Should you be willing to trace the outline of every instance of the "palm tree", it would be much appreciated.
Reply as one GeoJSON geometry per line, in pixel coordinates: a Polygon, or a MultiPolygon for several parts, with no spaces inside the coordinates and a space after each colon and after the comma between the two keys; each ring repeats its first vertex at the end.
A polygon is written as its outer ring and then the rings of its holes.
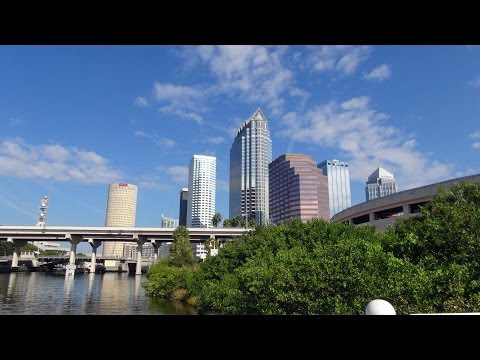
{"type": "Polygon", "coordinates": [[[222,215],[218,212],[213,216],[212,221],[212,223],[214,227],[217,227],[220,222],[221,224],[222,219],[222,215]]]}

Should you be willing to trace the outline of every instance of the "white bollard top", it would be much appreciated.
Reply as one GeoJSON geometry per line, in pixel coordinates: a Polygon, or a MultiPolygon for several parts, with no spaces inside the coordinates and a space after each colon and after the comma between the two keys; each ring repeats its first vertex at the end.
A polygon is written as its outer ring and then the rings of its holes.
{"type": "Polygon", "coordinates": [[[396,315],[395,309],[393,307],[390,303],[384,300],[379,299],[375,299],[368,303],[365,310],[365,314],[368,315],[396,315]]]}

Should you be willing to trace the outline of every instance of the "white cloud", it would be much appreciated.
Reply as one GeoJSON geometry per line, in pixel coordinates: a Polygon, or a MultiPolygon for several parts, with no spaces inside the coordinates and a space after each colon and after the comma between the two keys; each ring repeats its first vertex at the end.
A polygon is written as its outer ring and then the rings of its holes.
{"type": "Polygon", "coordinates": [[[221,136],[216,136],[218,137],[211,137],[207,138],[204,142],[215,144],[219,144],[225,142],[225,138],[221,136]]]}
{"type": "Polygon", "coordinates": [[[226,45],[224,46],[199,46],[194,48],[201,61],[205,63],[216,77],[218,82],[214,87],[217,93],[222,93],[232,96],[238,96],[250,103],[259,104],[266,104],[273,114],[279,113],[284,101],[282,96],[289,88],[293,80],[293,73],[283,65],[283,59],[286,47],[239,45],[226,45]]]}
{"type": "Polygon", "coordinates": [[[346,111],[350,110],[354,110],[358,109],[358,110],[367,108],[368,107],[369,99],[366,95],[361,97],[353,98],[349,100],[342,103],[341,106],[342,110],[346,110],[346,111]]]}
{"type": "Polygon", "coordinates": [[[480,139],[480,131],[478,130],[477,130],[471,134],[470,135],[471,138],[476,139],[480,139]]]}
{"type": "Polygon", "coordinates": [[[391,75],[391,70],[390,66],[386,64],[383,64],[375,68],[370,72],[368,74],[364,75],[364,78],[368,80],[382,81],[388,79],[391,75]]]}
{"type": "Polygon", "coordinates": [[[165,114],[171,114],[187,120],[193,121],[200,125],[204,123],[202,116],[198,113],[203,113],[208,110],[204,105],[204,101],[210,93],[212,88],[198,85],[194,86],[183,86],[172,84],[155,82],[153,93],[156,100],[167,104],[158,109],[159,112],[165,114]]]}
{"type": "MultiPolygon", "coordinates": [[[[471,134],[470,135],[471,138],[475,140],[476,140],[480,139],[480,131],[478,130],[477,130],[471,134]]],[[[474,141],[472,144],[472,148],[476,149],[480,149],[480,141],[474,141]]]]}
{"type": "Polygon", "coordinates": [[[478,88],[480,87],[480,76],[476,78],[469,82],[468,84],[473,87],[478,88]]]}
{"type": "Polygon", "coordinates": [[[149,107],[150,105],[147,100],[146,98],[140,96],[136,98],[135,97],[134,104],[135,106],[143,108],[149,107]]]}
{"type": "Polygon", "coordinates": [[[177,106],[173,105],[167,105],[169,106],[165,106],[158,109],[159,112],[165,114],[172,114],[184,119],[193,121],[200,125],[204,123],[202,116],[197,114],[193,112],[186,111],[177,106]]]}
{"type": "Polygon", "coordinates": [[[320,46],[310,47],[310,53],[307,60],[314,70],[320,72],[331,70],[336,70],[346,75],[350,75],[354,73],[360,64],[362,62],[369,58],[371,50],[371,46],[357,46],[335,45],[328,45],[326,46],[320,46]]]}
{"type": "Polygon", "coordinates": [[[42,150],[45,157],[55,162],[65,162],[70,156],[70,152],[66,149],[63,147],[59,145],[45,145],[42,150]]]}
{"type": "Polygon", "coordinates": [[[134,136],[142,138],[150,139],[151,140],[157,145],[162,146],[166,148],[171,148],[175,146],[176,142],[168,138],[160,138],[158,135],[154,134],[149,134],[143,131],[134,131],[134,136]]]}
{"type": "MultiPolygon", "coordinates": [[[[370,107],[368,97],[357,97],[339,104],[333,101],[322,106],[317,106],[304,114],[299,114],[292,112],[283,117],[281,123],[285,126],[280,135],[296,141],[306,142],[339,149],[346,156],[342,159],[350,162],[350,174],[352,179],[364,181],[377,165],[381,164],[396,176],[400,188],[404,189],[427,184],[452,177],[452,165],[430,159],[428,155],[416,150],[415,139],[402,135],[398,129],[385,124],[384,120],[389,117],[385,114],[379,113],[370,107]]],[[[320,161],[325,159],[316,159],[320,161]]]]}
{"type": "Polygon", "coordinates": [[[10,117],[12,118],[9,118],[9,125],[13,127],[15,127],[19,126],[23,124],[23,120],[19,118],[14,117],[10,117]]]}
{"type": "Polygon", "coordinates": [[[195,87],[174,85],[175,84],[162,84],[155,81],[154,88],[154,95],[157,100],[164,100],[177,102],[192,101],[195,99],[201,98],[203,94],[202,93],[201,89],[195,87]]]}
{"type": "Polygon", "coordinates": [[[188,176],[189,168],[185,166],[174,166],[166,169],[166,173],[170,176],[171,180],[177,183],[184,184],[188,184],[188,176]]]}
{"type": "Polygon", "coordinates": [[[474,169],[470,168],[468,168],[464,171],[458,171],[455,173],[455,177],[462,177],[471,175],[479,173],[478,172],[478,171],[474,169]]]}
{"type": "Polygon", "coordinates": [[[36,146],[25,143],[22,139],[18,138],[11,140],[6,140],[0,143],[0,175],[25,178],[34,178],[55,179],[56,181],[65,182],[71,181],[81,183],[108,183],[116,181],[122,177],[121,172],[111,167],[108,160],[99,155],[94,152],[75,148],[68,149],[60,145],[40,145],[36,146]]]}

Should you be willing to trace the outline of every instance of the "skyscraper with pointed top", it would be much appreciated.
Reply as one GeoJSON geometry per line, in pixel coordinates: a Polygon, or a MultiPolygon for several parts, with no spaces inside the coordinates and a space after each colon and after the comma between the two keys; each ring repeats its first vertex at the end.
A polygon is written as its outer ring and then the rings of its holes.
{"type": "Polygon", "coordinates": [[[396,181],[393,175],[389,172],[381,167],[378,167],[368,178],[365,186],[366,196],[367,201],[396,193],[397,191],[396,181]]]}
{"type": "Polygon", "coordinates": [[[256,223],[261,224],[269,224],[269,173],[268,166],[272,159],[272,144],[268,127],[268,121],[259,107],[248,120],[247,119],[239,129],[232,145],[230,152],[230,180],[229,217],[232,218],[238,216],[244,217],[246,216],[250,219],[255,218],[256,223]]]}

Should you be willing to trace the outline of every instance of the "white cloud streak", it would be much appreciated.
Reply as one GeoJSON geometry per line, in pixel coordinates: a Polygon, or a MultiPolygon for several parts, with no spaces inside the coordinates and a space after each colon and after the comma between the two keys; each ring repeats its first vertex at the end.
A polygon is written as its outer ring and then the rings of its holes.
{"type": "Polygon", "coordinates": [[[0,175],[7,176],[25,178],[33,178],[54,179],[61,182],[94,183],[109,183],[119,180],[122,176],[121,172],[111,167],[108,160],[92,151],[86,151],[75,147],[68,149],[60,145],[40,145],[36,146],[25,143],[22,139],[17,137],[11,140],[5,140],[0,143],[0,175]]]}
{"type": "MultiPolygon", "coordinates": [[[[478,130],[477,130],[471,134],[470,135],[471,138],[475,140],[479,140],[480,138],[480,131],[478,130]]],[[[472,144],[472,148],[476,149],[480,149],[480,141],[474,141],[472,144]]]]}
{"type": "Polygon", "coordinates": [[[399,130],[384,123],[388,116],[378,112],[369,107],[369,97],[357,97],[339,104],[333,101],[325,105],[315,107],[304,114],[289,113],[281,120],[285,128],[280,135],[296,141],[306,142],[339,149],[345,154],[345,160],[350,161],[350,175],[353,180],[365,181],[368,176],[379,163],[395,175],[401,188],[405,189],[427,184],[452,177],[452,165],[429,159],[429,156],[415,149],[416,145],[415,139],[403,136],[399,130]]]}
{"type": "Polygon", "coordinates": [[[480,76],[467,83],[469,84],[469,85],[475,88],[479,88],[480,86],[480,76]]]}
{"type": "Polygon", "coordinates": [[[135,137],[144,138],[151,140],[154,144],[167,148],[171,148],[175,146],[176,142],[168,138],[162,138],[155,134],[149,134],[143,131],[135,131],[134,134],[135,137]]]}
{"type": "Polygon", "coordinates": [[[140,96],[134,99],[134,105],[141,108],[146,108],[150,106],[150,105],[146,98],[140,96]]]}
{"type": "Polygon", "coordinates": [[[177,183],[183,184],[184,185],[188,184],[188,176],[189,168],[185,166],[174,166],[166,169],[166,173],[170,176],[171,180],[177,183]]]}
{"type": "Polygon", "coordinates": [[[327,45],[325,46],[316,46],[310,48],[310,53],[307,60],[312,67],[313,70],[319,72],[330,71],[335,70],[345,75],[352,75],[357,70],[358,66],[370,56],[371,50],[371,46],[358,46],[336,45],[327,45]]]}
{"type": "MultiPolygon", "coordinates": [[[[266,104],[273,114],[279,113],[285,101],[282,95],[292,86],[293,78],[293,73],[283,65],[283,57],[287,48],[282,46],[278,47],[239,45],[211,46],[212,45],[195,47],[194,51],[216,77],[218,82],[214,87],[216,92],[226,94],[233,97],[239,97],[250,103],[259,104],[266,104]]],[[[191,53],[191,48],[187,49],[191,53]]]]}
{"type": "Polygon", "coordinates": [[[390,78],[391,74],[391,70],[390,66],[386,64],[383,64],[375,68],[370,72],[365,75],[364,78],[368,80],[371,80],[380,82],[390,78]]]}
{"type": "Polygon", "coordinates": [[[183,119],[193,121],[200,125],[204,123],[203,117],[197,113],[202,113],[207,110],[203,104],[207,95],[209,94],[210,90],[203,86],[183,86],[172,84],[155,82],[153,91],[154,97],[158,102],[168,103],[157,110],[161,113],[174,115],[183,119]]]}

